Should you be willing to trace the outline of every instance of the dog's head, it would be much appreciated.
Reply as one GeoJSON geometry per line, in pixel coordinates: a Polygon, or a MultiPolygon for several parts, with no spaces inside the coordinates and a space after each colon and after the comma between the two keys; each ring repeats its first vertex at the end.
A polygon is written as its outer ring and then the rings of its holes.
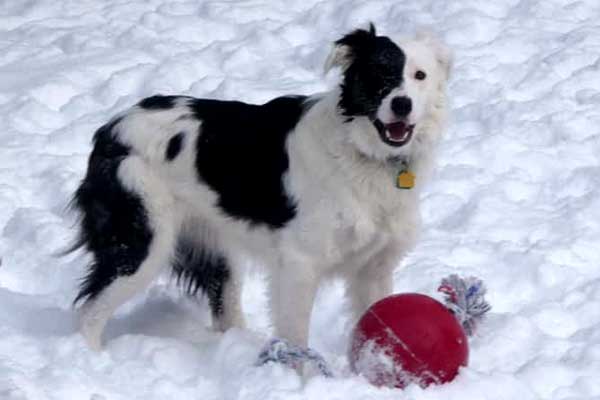
{"type": "Polygon", "coordinates": [[[421,35],[411,40],[396,41],[386,36],[378,36],[372,24],[369,30],[358,29],[346,35],[336,42],[326,64],[326,70],[336,66],[341,67],[343,74],[340,93],[339,108],[347,123],[357,123],[351,130],[351,139],[361,152],[375,158],[384,159],[408,153],[413,142],[421,135],[426,135],[430,130],[427,125],[438,125],[442,122],[434,120],[442,118],[445,98],[445,89],[451,62],[449,52],[431,36],[421,35]]]}

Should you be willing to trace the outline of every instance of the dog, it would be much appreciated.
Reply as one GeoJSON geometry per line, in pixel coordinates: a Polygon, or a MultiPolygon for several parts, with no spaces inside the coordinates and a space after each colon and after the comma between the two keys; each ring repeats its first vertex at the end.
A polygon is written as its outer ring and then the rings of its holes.
{"type": "Polygon", "coordinates": [[[327,92],[310,96],[281,96],[261,105],[179,96],[152,96],[116,116],[95,132],[86,174],[71,201],[80,216],[78,239],[72,249],[83,247],[93,258],[75,301],[79,306],[80,331],[91,348],[101,350],[103,329],[116,309],[148,286],[163,271],[170,268],[189,294],[206,294],[215,328],[222,331],[245,325],[240,297],[244,264],[251,260],[269,270],[270,305],[276,335],[300,346],[306,346],[311,309],[321,278],[335,276],[345,279],[352,310],[356,319],[374,302],[392,292],[392,272],[414,246],[420,229],[419,193],[432,168],[436,146],[443,134],[447,111],[446,86],[452,61],[448,49],[428,34],[405,40],[378,35],[372,23],[369,28],[354,30],[335,42],[324,68],[338,70],[339,85],[327,92]]]}

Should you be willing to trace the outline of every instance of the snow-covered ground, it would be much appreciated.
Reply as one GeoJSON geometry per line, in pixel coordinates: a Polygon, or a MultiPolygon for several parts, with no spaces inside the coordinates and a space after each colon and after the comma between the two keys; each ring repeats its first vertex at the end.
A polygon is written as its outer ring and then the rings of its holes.
{"type": "Polygon", "coordinates": [[[137,399],[446,399],[600,399],[600,2],[596,0],[454,0],[242,0],[238,1],[100,0],[0,0],[0,389],[0,399],[122,400],[137,399]],[[122,309],[108,327],[106,351],[99,353],[89,351],[76,331],[71,303],[87,257],[80,253],[61,258],[54,256],[72,239],[74,218],[63,210],[84,171],[93,131],[111,115],[151,93],[175,93],[258,102],[279,94],[315,92],[327,88],[320,69],[333,39],[371,19],[382,33],[411,32],[420,26],[431,27],[455,49],[455,67],[450,89],[454,119],[442,147],[438,172],[424,196],[425,230],[420,244],[395,275],[395,290],[433,294],[441,278],[451,273],[479,276],[487,283],[493,310],[471,343],[471,362],[453,383],[424,390],[414,385],[404,391],[374,388],[361,378],[349,375],[345,352],[350,329],[341,284],[331,283],[320,294],[312,323],[311,344],[329,359],[342,376],[331,380],[316,376],[303,384],[294,372],[277,365],[253,367],[257,353],[270,332],[261,273],[253,271],[243,297],[251,329],[218,335],[205,328],[208,320],[204,304],[183,297],[166,277],[122,309]]]}

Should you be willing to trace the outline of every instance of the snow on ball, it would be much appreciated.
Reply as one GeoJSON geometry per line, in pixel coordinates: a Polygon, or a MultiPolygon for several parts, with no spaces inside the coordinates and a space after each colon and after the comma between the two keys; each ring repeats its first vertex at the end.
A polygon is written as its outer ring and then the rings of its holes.
{"type": "Polygon", "coordinates": [[[459,368],[468,364],[468,343],[464,330],[452,312],[441,303],[434,299],[425,295],[409,293],[389,296],[377,302],[368,309],[359,321],[352,334],[349,358],[351,367],[354,372],[362,375],[374,385],[402,388],[413,382],[425,387],[433,383],[439,384],[451,381],[458,373],[459,368]]]}

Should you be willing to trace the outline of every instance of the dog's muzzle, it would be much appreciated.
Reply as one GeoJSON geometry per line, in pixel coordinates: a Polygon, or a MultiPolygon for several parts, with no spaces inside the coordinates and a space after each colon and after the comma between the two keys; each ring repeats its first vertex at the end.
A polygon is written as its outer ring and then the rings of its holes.
{"type": "Polygon", "coordinates": [[[394,147],[400,147],[405,145],[411,140],[415,125],[410,125],[403,121],[398,121],[388,124],[384,124],[380,119],[374,119],[373,123],[379,134],[382,141],[387,144],[394,147]]]}

